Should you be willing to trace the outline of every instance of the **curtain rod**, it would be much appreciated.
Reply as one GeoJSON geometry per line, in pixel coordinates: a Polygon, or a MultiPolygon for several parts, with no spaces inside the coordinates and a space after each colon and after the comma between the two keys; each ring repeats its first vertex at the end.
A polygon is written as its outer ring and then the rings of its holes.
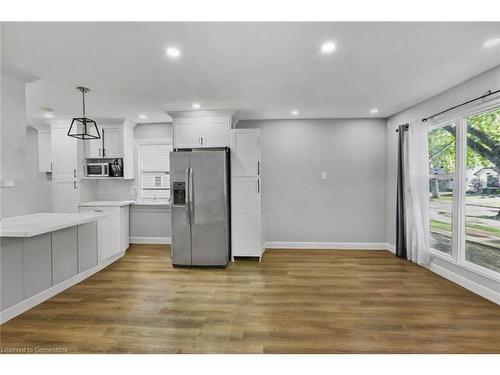
{"type": "Polygon", "coordinates": [[[422,119],[422,122],[425,122],[432,118],[450,111],[478,100],[483,99],[487,97],[495,94],[500,93],[500,90],[493,91],[489,90],[487,92],[480,96],[462,103],[449,108],[425,118],[422,119]]]}
{"type": "Polygon", "coordinates": [[[399,132],[399,126],[403,126],[404,127],[403,130],[407,131],[409,127],[409,123],[407,123],[399,125],[397,129],[394,131],[399,132]]]}

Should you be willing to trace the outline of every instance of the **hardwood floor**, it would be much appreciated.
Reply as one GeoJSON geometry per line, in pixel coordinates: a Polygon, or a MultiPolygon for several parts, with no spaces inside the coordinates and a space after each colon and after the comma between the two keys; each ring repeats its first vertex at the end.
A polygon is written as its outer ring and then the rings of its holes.
{"type": "Polygon", "coordinates": [[[500,307],[418,266],[399,259],[386,251],[312,250],[267,250],[261,264],[254,260],[239,260],[225,269],[174,269],[171,265],[168,245],[135,245],[130,248],[125,256],[101,272],[4,324],[0,328],[2,351],[19,350],[100,353],[500,353],[500,307]]]}

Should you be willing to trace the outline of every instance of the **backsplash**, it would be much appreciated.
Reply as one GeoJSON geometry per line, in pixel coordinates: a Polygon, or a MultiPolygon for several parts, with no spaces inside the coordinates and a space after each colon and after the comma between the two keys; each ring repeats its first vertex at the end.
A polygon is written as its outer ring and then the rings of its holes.
{"type": "Polygon", "coordinates": [[[135,180],[118,180],[114,179],[109,181],[103,180],[97,181],[97,189],[96,200],[136,200],[137,194],[137,188],[135,180]]]}

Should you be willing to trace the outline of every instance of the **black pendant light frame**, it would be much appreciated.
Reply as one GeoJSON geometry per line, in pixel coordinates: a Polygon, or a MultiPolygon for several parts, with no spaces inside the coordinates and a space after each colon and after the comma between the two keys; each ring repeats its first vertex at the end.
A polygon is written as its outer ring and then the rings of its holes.
{"type": "Polygon", "coordinates": [[[77,91],[78,89],[82,94],[82,98],[83,116],[78,118],[73,118],[71,125],[68,131],[67,135],[78,139],[85,140],[100,139],[101,137],[99,130],[95,121],[91,119],[86,117],[85,112],[85,94],[90,91],[88,88],[82,87],[77,87],[77,91]],[[78,123],[82,124],[82,133],[71,133],[73,126],[75,126],[78,131],[78,123]],[[89,130],[94,128],[97,135],[89,133],[89,130]]]}

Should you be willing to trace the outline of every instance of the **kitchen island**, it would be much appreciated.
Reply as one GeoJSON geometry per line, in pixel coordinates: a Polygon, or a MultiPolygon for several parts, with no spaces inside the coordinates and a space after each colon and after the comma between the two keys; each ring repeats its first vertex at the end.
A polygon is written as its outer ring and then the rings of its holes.
{"type": "Polygon", "coordinates": [[[7,321],[49,298],[81,281],[120,258],[125,252],[119,253],[112,257],[100,260],[98,242],[98,220],[105,218],[107,213],[41,213],[0,219],[0,254],[1,272],[0,323],[7,321]]]}

